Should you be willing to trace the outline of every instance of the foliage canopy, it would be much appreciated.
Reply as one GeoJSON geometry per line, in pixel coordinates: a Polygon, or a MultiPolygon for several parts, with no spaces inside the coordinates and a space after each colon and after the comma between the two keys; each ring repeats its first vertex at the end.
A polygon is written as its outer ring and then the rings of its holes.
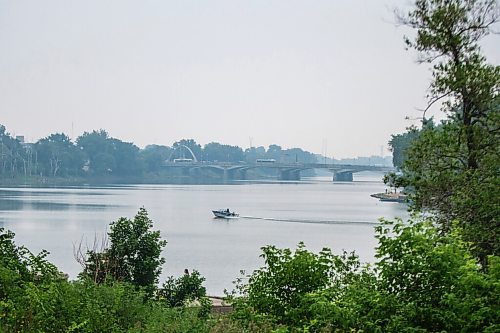
{"type": "MultiPolygon", "coordinates": [[[[402,166],[404,182],[414,190],[414,209],[432,212],[445,231],[452,229],[453,221],[458,220],[466,240],[474,243],[473,252],[485,267],[488,254],[500,254],[500,243],[497,238],[500,231],[499,209],[500,160],[500,66],[489,64],[481,52],[479,41],[490,33],[500,14],[499,3],[494,0],[417,0],[414,9],[405,15],[400,15],[400,21],[416,30],[417,34],[414,39],[406,39],[407,45],[419,52],[421,60],[432,64],[433,79],[429,91],[429,104],[424,113],[437,102],[442,103],[442,110],[449,116],[438,126],[424,126],[406,152],[406,158],[402,166]]],[[[406,136],[413,135],[411,130],[406,136]]]]}
{"type": "Polygon", "coordinates": [[[100,283],[105,282],[108,277],[118,281],[128,282],[139,287],[145,287],[150,294],[154,290],[161,272],[161,266],[165,263],[165,259],[161,255],[161,251],[167,242],[161,239],[160,231],[152,231],[153,223],[144,207],[140,208],[133,220],[123,217],[111,223],[111,230],[108,234],[110,244],[109,248],[105,248],[103,252],[97,252],[93,250],[88,251],[86,259],[84,262],[84,276],[90,277],[94,281],[100,283]]]}

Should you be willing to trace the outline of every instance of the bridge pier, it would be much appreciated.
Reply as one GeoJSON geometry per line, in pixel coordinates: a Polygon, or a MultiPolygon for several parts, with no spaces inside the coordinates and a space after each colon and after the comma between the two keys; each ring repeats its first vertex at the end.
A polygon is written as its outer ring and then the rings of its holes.
{"type": "Polygon", "coordinates": [[[292,169],[293,170],[288,170],[284,169],[286,170],[279,170],[278,176],[278,180],[293,181],[297,181],[301,179],[300,176],[300,170],[292,169]]]}
{"type": "Polygon", "coordinates": [[[190,168],[188,169],[188,173],[187,175],[191,177],[199,177],[200,175],[200,170],[197,168],[190,168]]]}
{"type": "Polygon", "coordinates": [[[238,172],[240,179],[241,180],[246,180],[247,174],[247,169],[239,169],[238,172]]]}
{"type": "Polygon", "coordinates": [[[352,182],[353,180],[353,172],[349,171],[344,171],[342,172],[334,172],[333,175],[333,181],[337,181],[352,182]]]}
{"type": "Polygon", "coordinates": [[[246,179],[246,170],[244,170],[240,168],[226,168],[225,167],[223,176],[225,181],[242,180],[246,179]]]}
{"type": "Polygon", "coordinates": [[[181,171],[182,176],[186,177],[190,177],[191,175],[191,168],[182,168],[181,171]]]}

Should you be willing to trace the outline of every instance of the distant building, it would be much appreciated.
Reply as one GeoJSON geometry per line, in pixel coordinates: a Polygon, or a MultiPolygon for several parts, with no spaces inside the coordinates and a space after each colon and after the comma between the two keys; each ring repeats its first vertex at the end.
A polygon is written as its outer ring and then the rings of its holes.
{"type": "Polygon", "coordinates": [[[21,135],[17,135],[19,136],[15,136],[15,138],[21,145],[26,151],[31,150],[33,149],[34,143],[29,143],[25,141],[25,136],[21,135]]]}

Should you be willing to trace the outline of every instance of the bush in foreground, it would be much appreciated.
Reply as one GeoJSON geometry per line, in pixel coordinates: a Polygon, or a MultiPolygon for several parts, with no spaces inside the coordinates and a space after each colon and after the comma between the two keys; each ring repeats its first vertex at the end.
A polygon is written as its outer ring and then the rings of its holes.
{"type": "Polygon", "coordinates": [[[301,243],[293,254],[289,249],[281,250],[271,246],[262,248],[265,266],[252,273],[247,283],[238,283],[236,292],[243,295],[233,296],[235,307],[233,319],[249,323],[264,318],[277,326],[282,325],[291,331],[344,332],[359,331],[376,332],[493,332],[500,329],[500,261],[498,257],[490,257],[488,271],[483,272],[458,234],[440,235],[435,227],[427,221],[405,223],[383,221],[376,229],[376,236],[379,242],[376,252],[377,262],[372,266],[362,265],[354,254],[333,255],[327,248],[317,254],[307,251],[301,243]]]}
{"type": "Polygon", "coordinates": [[[85,278],[70,282],[45,258],[46,251],[36,256],[25,248],[14,244],[14,234],[0,228],[0,332],[278,332],[495,332],[500,330],[500,258],[492,256],[486,271],[482,270],[470,253],[469,244],[463,242],[458,232],[443,236],[431,223],[424,221],[407,223],[382,221],[376,228],[378,243],[376,251],[377,262],[372,265],[362,265],[354,252],[336,255],[326,248],[317,254],[307,250],[301,243],[295,251],[268,246],[263,248],[264,266],[252,273],[247,283],[239,283],[231,298],[235,311],[228,316],[213,316],[208,313],[208,305],[195,307],[185,306],[195,298],[204,300],[203,279],[197,272],[168,280],[153,298],[147,297],[149,289],[129,283],[109,279],[101,283],[85,278]]]}

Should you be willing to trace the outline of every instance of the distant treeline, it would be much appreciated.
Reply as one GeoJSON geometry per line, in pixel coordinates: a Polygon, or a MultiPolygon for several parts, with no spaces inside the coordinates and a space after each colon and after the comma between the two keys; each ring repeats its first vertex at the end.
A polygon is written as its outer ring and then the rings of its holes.
{"type": "Polygon", "coordinates": [[[216,162],[254,162],[258,159],[273,159],[278,162],[289,163],[293,162],[310,163],[318,163],[317,156],[299,148],[283,149],[279,145],[273,144],[267,148],[261,147],[252,147],[244,150],[240,147],[213,142],[202,146],[192,139],[183,139],[174,143],[171,147],[162,145],[148,145],[143,150],[132,143],[113,138],[104,130],[85,132],[73,142],[65,133],[52,134],[33,143],[25,143],[22,139],[11,136],[6,130],[5,126],[0,125],[0,178],[36,177],[53,178],[75,177],[80,178],[103,177],[117,177],[122,178],[133,177],[137,178],[160,172],[165,161],[179,159],[195,159],[199,161],[216,162]]]}

